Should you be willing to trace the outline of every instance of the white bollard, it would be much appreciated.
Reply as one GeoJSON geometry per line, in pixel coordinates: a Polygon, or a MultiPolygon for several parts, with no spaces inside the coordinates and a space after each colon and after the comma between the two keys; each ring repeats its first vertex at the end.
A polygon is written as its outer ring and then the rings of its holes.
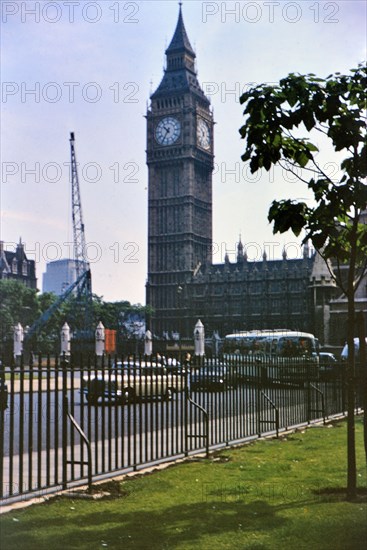
{"type": "Polygon", "coordinates": [[[20,366],[22,358],[23,352],[24,330],[21,324],[19,322],[14,328],[13,338],[14,350],[14,357],[16,362],[16,366],[20,366]]]}
{"type": "Polygon", "coordinates": [[[62,328],[60,333],[61,343],[61,356],[70,356],[70,339],[71,341],[70,329],[69,325],[65,322],[62,328]]]}
{"type": "Polygon", "coordinates": [[[102,357],[104,355],[105,349],[105,328],[101,321],[98,323],[95,333],[95,353],[98,357],[102,357]]]}
{"type": "Polygon", "coordinates": [[[195,356],[203,356],[205,353],[205,333],[204,326],[200,319],[199,319],[195,326],[194,333],[195,356]]]}
{"type": "Polygon", "coordinates": [[[14,350],[14,357],[16,358],[22,356],[23,352],[23,349],[24,331],[22,326],[19,322],[14,328],[13,338],[14,350]]]}
{"type": "Polygon", "coordinates": [[[150,330],[147,330],[145,334],[144,347],[144,354],[148,356],[151,356],[153,351],[152,346],[152,334],[150,330]]]}

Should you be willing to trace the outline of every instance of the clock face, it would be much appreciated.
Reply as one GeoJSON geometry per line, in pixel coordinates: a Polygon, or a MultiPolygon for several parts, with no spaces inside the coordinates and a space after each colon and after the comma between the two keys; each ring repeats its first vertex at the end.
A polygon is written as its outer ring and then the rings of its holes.
{"type": "Polygon", "coordinates": [[[198,119],[197,126],[197,141],[199,146],[207,150],[210,149],[210,130],[208,124],[202,119],[198,119]]]}
{"type": "Polygon", "coordinates": [[[155,137],[157,142],[161,145],[165,146],[170,145],[176,142],[180,135],[181,130],[181,126],[180,121],[173,117],[166,117],[161,120],[157,125],[155,132],[155,137]]]}

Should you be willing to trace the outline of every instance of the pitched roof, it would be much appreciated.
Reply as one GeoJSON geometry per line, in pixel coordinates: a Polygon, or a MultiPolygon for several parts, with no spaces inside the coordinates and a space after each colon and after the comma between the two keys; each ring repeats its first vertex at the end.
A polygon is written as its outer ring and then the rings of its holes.
{"type": "Polygon", "coordinates": [[[166,51],[167,64],[162,81],[156,90],[151,96],[151,99],[157,99],[175,94],[179,95],[188,92],[195,94],[209,106],[209,102],[200,86],[197,76],[195,65],[195,60],[196,56],[188,38],[184,23],[180,3],[180,10],[177,25],[172,40],[166,51]]]}
{"type": "Polygon", "coordinates": [[[182,14],[182,7],[181,9],[182,4],[180,2],[179,15],[177,25],[171,42],[166,51],[166,54],[175,53],[184,50],[188,51],[195,58],[195,53],[190,43],[185,27],[182,14]]]}

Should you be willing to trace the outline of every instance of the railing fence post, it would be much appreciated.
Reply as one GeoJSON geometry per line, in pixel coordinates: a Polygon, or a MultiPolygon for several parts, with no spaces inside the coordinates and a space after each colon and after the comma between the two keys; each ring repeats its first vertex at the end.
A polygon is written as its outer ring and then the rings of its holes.
{"type": "Polygon", "coordinates": [[[257,434],[260,438],[261,434],[261,405],[260,401],[261,397],[261,387],[262,379],[261,375],[262,371],[262,368],[260,363],[254,363],[255,370],[256,376],[256,428],[257,434]]]}
{"type": "MultiPolygon", "coordinates": [[[[310,365],[306,365],[307,393],[307,420],[308,424],[310,424],[312,420],[312,415],[313,409],[315,409],[317,405],[313,406],[313,391],[311,377],[310,365]]],[[[316,403],[318,402],[315,399],[316,403]]]]}
{"type": "Polygon", "coordinates": [[[5,432],[4,427],[4,416],[7,405],[8,398],[7,387],[5,383],[5,368],[0,359],[0,498],[4,497],[3,496],[3,475],[4,443],[4,436],[5,432]]]}
{"type": "Polygon", "coordinates": [[[65,355],[64,355],[61,363],[62,371],[62,485],[63,489],[67,489],[67,432],[68,410],[67,387],[67,367],[68,363],[65,359],[65,355]]]}
{"type": "Polygon", "coordinates": [[[191,365],[187,364],[185,370],[185,389],[184,396],[185,396],[184,403],[184,420],[185,442],[185,447],[184,452],[185,456],[188,456],[189,441],[188,432],[188,411],[189,411],[188,407],[190,396],[190,377],[191,375],[190,370],[190,366],[191,365]]]}

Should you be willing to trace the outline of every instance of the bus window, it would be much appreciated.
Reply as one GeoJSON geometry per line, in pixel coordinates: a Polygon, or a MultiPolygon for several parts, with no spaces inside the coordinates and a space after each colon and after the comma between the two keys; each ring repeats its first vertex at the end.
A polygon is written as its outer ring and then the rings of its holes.
{"type": "Polygon", "coordinates": [[[278,341],[277,339],[272,339],[271,349],[271,353],[272,355],[276,355],[277,351],[277,347],[278,341]]]}
{"type": "Polygon", "coordinates": [[[299,341],[299,349],[300,355],[311,355],[311,344],[309,340],[307,339],[300,338],[299,341]]]}
{"type": "Polygon", "coordinates": [[[311,341],[307,338],[290,338],[283,338],[279,339],[280,355],[286,357],[311,356],[312,352],[312,345],[311,341]]]}
{"type": "Polygon", "coordinates": [[[289,338],[280,338],[279,341],[279,355],[285,357],[294,357],[295,355],[295,349],[293,341],[289,338]]]}

